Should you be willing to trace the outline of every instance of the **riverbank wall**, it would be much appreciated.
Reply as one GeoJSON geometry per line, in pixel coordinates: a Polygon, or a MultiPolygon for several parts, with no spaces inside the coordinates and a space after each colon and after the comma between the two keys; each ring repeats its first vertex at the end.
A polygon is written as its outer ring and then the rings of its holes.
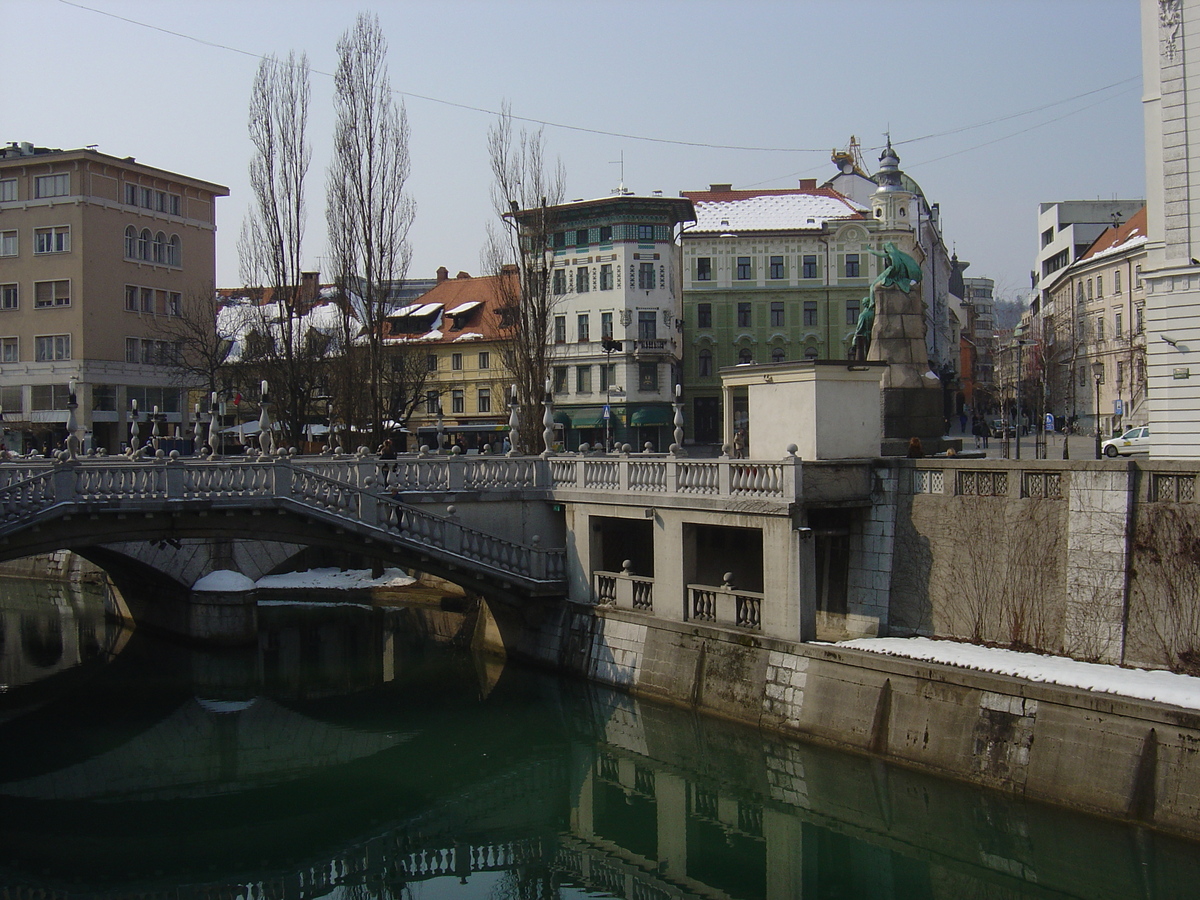
{"type": "Polygon", "coordinates": [[[502,617],[482,616],[477,636],[479,646],[643,696],[1030,799],[1124,820],[1192,839],[1200,839],[1200,711],[949,666],[882,655],[825,644],[802,644],[656,618],[628,611],[568,604],[559,614],[548,610],[537,625],[507,626],[502,617]]]}

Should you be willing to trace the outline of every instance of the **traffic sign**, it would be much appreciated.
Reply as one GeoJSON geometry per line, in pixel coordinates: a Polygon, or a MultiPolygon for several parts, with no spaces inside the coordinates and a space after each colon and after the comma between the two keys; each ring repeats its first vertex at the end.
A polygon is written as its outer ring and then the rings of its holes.
{"type": "Polygon", "coordinates": [[[605,420],[610,420],[611,416],[610,406],[606,403],[603,408],[602,417],[605,420]]]}

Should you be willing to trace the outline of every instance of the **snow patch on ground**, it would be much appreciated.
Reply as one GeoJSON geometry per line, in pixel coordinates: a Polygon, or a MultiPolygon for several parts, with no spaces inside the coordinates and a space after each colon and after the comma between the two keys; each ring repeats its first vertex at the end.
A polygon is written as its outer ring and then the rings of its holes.
{"type": "Polygon", "coordinates": [[[200,592],[235,592],[252,590],[255,586],[254,582],[243,574],[229,570],[216,570],[202,577],[193,584],[192,590],[200,592]]]}
{"type": "Polygon", "coordinates": [[[945,664],[1045,683],[1164,703],[1191,709],[1200,709],[1200,678],[1155,670],[1129,669],[1116,666],[1083,662],[1063,657],[1049,656],[925,638],[870,638],[841,642],[833,646],[945,664]]]}
{"type": "Polygon", "coordinates": [[[253,585],[258,588],[281,589],[331,589],[336,590],[374,588],[395,588],[404,587],[415,583],[416,579],[407,575],[399,568],[386,568],[380,578],[374,578],[369,570],[342,570],[335,568],[319,568],[306,571],[262,577],[253,585]]]}

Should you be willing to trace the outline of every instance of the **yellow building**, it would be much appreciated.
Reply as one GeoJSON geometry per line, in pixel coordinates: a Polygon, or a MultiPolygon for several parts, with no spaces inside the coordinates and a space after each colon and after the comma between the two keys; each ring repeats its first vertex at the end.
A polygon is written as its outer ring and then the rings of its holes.
{"type": "Polygon", "coordinates": [[[228,188],[88,149],[56,150],[24,144],[0,146],[0,402],[3,406],[4,438],[11,449],[30,442],[60,444],[65,438],[69,380],[77,379],[78,420],[91,430],[94,447],[117,451],[129,439],[129,407],[137,400],[143,438],[150,432],[145,414],[159,406],[162,434],[190,428],[181,383],[170,364],[176,350],[155,324],[182,313],[184,299],[190,292],[211,291],[215,272],[215,199],[228,195],[228,188]]]}

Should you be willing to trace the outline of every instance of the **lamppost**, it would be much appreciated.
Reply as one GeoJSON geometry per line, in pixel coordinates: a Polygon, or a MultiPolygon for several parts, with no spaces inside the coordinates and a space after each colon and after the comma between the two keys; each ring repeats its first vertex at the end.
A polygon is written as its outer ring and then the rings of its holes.
{"type": "Polygon", "coordinates": [[[674,451],[678,456],[683,454],[684,426],[682,396],[682,389],[681,384],[675,384],[675,395],[673,405],[674,409],[673,422],[674,451]]]}
{"type": "Polygon", "coordinates": [[[519,454],[518,444],[519,440],[519,416],[518,412],[519,408],[517,396],[518,394],[518,388],[516,384],[511,385],[510,400],[509,435],[509,447],[508,456],[515,456],[519,454]]]}
{"type": "Polygon", "coordinates": [[[1102,361],[1097,358],[1091,365],[1095,381],[1096,393],[1096,400],[1094,417],[1095,419],[1095,458],[1098,460],[1102,458],[1101,445],[1100,410],[1100,388],[1104,373],[1104,365],[1102,361]]]}
{"type": "Polygon", "coordinates": [[[601,342],[606,356],[605,369],[605,378],[606,408],[607,414],[605,418],[605,451],[610,452],[612,448],[611,437],[611,384],[612,380],[611,353],[622,350],[622,342],[614,340],[610,337],[604,337],[601,342]]]}
{"type": "Polygon", "coordinates": [[[444,430],[444,421],[443,406],[439,400],[437,411],[437,452],[439,455],[443,453],[444,430]]]}
{"type": "MultiPolygon", "coordinates": [[[[219,447],[221,422],[218,417],[223,411],[218,405],[218,393],[214,390],[210,395],[210,418],[207,438],[211,457],[219,454],[219,447]]],[[[222,399],[221,403],[222,407],[224,403],[222,399]]]]}
{"type": "Polygon", "coordinates": [[[138,401],[132,398],[129,417],[130,423],[130,456],[136,456],[140,448],[139,443],[138,401]]]}
{"type": "Polygon", "coordinates": [[[543,429],[544,455],[549,455],[553,452],[554,442],[553,397],[551,379],[547,378],[545,382],[545,393],[543,423],[543,429]]]}
{"type": "Polygon", "coordinates": [[[80,449],[80,440],[78,434],[78,423],[76,417],[76,413],[78,405],[77,398],[78,381],[73,377],[69,380],[68,413],[66,426],[67,434],[67,451],[72,458],[77,455],[80,449]]]}
{"type": "Polygon", "coordinates": [[[259,429],[259,439],[260,449],[263,454],[270,455],[274,450],[269,413],[269,397],[267,380],[261,380],[261,395],[259,429]]]}

